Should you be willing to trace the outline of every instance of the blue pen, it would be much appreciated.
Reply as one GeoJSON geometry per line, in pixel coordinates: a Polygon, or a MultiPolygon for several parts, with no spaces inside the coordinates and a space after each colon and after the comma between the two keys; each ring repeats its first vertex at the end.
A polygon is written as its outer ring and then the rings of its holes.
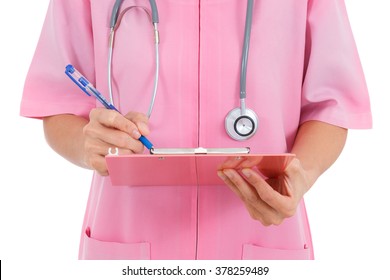
{"type": "MultiPolygon", "coordinates": [[[[108,109],[114,110],[120,113],[119,110],[116,109],[114,105],[107,101],[102,94],[98,92],[98,91],[80,72],[76,70],[74,66],[70,64],[66,66],[65,73],[75,84],[89,96],[93,95],[101,103],[108,109]]],[[[140,140],[143,144],[149,150],[153,148],[153,144],[144,136],[142,136],[137,140],[140,140]]]]}

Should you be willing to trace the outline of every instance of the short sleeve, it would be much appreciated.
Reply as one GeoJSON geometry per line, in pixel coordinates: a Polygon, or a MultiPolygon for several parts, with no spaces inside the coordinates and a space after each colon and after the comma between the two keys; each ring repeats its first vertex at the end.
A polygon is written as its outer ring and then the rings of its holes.
{"type": "Polygon", "coordinates": [[[301,117],[301,123],[311,120],[318,120],[342,127],[349,128],[371,128],[372,120],[368,91],[358,53],[348,18],[344,0],[309,0],[307,23],[305,74],[303,83],[301,117]]]}
{"type": "Polygon", "coordinates": [[[87,117],[90,110],[96,106],[95,100],[82,93],[71,81],[64,73],[66,65],[71,63],[77,67],[91,82],[94,81],[94,63],[93,40],[91,21],[90,2],[87,0],[51,0],[38,43],[25,83],[20,112],[21,116],[40,118],[46,116],[61,114],[73,114],[87,117]]]}

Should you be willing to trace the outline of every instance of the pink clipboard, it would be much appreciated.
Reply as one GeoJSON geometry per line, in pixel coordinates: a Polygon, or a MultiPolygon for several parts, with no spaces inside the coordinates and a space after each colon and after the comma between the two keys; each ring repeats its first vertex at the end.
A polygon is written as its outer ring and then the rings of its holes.
{"type": "Polygon", "coordinates": [[[155,155],[138,154],[134,155],[110,155],[106,156],[106,160],[111,181],[113,186],[156,186],[179,185],[183,186],[206,185],[219,185],[223,184],[222,180],[217,176],[217,171],[228,168],[239,170],[245,168],[252,168],[256,169],[266,177],[274,177],[283,172],[290,162],[296,156],[293,154],[231,154],[222,154],[164,155],[155,155]]]}

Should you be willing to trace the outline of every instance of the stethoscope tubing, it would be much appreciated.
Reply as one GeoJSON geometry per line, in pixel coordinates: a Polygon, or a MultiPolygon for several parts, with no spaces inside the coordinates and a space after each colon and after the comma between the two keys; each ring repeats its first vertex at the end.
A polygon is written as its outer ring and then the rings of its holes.
{"type": "Polygon", "coordinates": [[[244,39],[242,53],[241,69],[240,78],[240,101],[241,113],[245,115],[246,108],[246,104],[245,104],[247,94],[246,90],[247,76],[248,61],[249,53],[251,29],[253,16],[253,0],[248,0],[247,3],[246,20],[245,24],[244,39]]]}
{"type": "MultiPolygon", "coordinates": [[[[234,140],[244,140],[250,138],[257,131],[258,121],[256,113],[246,107],[246,101],[247,93],[246,89],[247,81],[247,74],[250,44],[251,30],[253,18],[254,0],[247,0],[247,4],[245,26],[241,60],[240,77],[240,102],[239,107],[230,111],[225,120],[225,125],[228,133],[234,140]],[[239,132],[238,125],[242,125],[242,129],[247,129],[244,120],[250,121],[251,132],[247,134],[243,134],[239,132]]],[[[119,13],[123,0],[116,0],[112,12],[110,22],[110,31],[108,57],[108,83],[109,95],[111,103],[114,104],[114,100],[112,82],[112,66],[113,52],[115,37],[115,32],[120,23],[122,16],[127,10],[138,7],[144,9],[151,19],[153,27],[153,31],[155,36],[155,75],[151,100],[147,114],[148,118],[151,116],[155,102],[157,93],[159,77],[160,62],[159,53],[159,38],[158,25],[159,19],[157,6],[155,0],[150,0],[151,15],[145,8],[137,6],[132,6],[119,13]]]]}
{"type": "MultiPolygon", "coordinates": [[[[152,22],[154,35],[155,39],[155,75],[153,88],[151,100],[147,114],[147,116],[149,119],[153,111],[154,106],[157,93],[159,76],[160,65],[159,52],[159,41],[160,43],[158,27],[159,18],[157,6],[154,0],[149,1],[152,13],[151,12],[151,16],[148,11],[144,8],[143,8],[150,18],[152,22]]],[[[112,82],[112,68],[113,52],[115,37],[115,33],[119,19],[119,24],[122,16],[119,12],[123,0],[116,0],[112,12],[110,22],[110,30],[109,45],[107,67],[108,88],[110,101],[114,105],[114,100],[112,82]]],[[[134,6],[127,9],[129,9],[137,6],[134,6]]]]}

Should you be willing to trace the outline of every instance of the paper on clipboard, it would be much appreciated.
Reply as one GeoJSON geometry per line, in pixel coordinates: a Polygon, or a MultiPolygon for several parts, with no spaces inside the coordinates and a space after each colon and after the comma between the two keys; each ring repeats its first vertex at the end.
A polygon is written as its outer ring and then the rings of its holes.
{"type": "Polygon", "coordinates": [[[112,186],[168,186],[172,185],[185,186],[202,186],[223,185],[222,180],[217,176],[217,171],[229,168],[239,170],[245,168],[253,168],[257,170],[267,177],[274,177],[283,172],[290,162],[296,156],[293,154],[207,154],[163,155],[156,155],[137,154],[133,155],[110,155],[106,156],[106,160],[111,180],[112,186]]]}

